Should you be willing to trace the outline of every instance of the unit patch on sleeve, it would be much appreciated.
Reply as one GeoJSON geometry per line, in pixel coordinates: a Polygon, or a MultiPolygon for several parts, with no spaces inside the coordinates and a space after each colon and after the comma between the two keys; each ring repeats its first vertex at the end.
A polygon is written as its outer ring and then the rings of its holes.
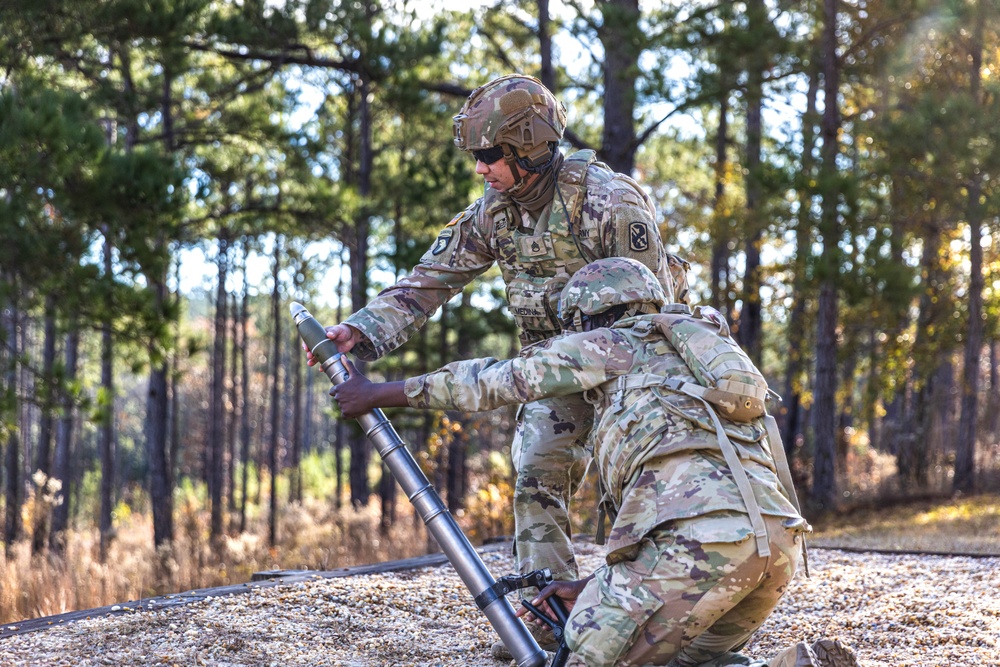
{"type": "Polygon", "coordinates": [[[628,227],[629,243],[629,247],[632,252],[643,252],[648,250],[650,246],[649,230],[647,224],[642,221],[631,221],[628,227]]]}
{"type": "Polygon", "coordinates": [[[436,256],[444,252],[448,247],[454,234],[454,229],[450,226],[448,226],[440,232],[440,233],[431,249],[431,253],[436,256]]]}

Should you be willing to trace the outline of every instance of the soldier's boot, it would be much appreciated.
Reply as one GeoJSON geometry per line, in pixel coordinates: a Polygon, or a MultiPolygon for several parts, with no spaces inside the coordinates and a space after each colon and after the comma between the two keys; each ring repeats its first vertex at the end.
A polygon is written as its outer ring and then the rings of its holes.
{"type": "Polygon", "coordinates": [[[822,667],[822,666],[817,656],[810,646],[804,642],[800,642],[782,651],[767,663],[767,667],[822,667]]]}
{"type": "Polygon", "coordinates": [[[817,641],[812,644],[811,648],[818,658],[820,667],[861,667],[854,652],[839,640],[822,639],[817,641]]]}

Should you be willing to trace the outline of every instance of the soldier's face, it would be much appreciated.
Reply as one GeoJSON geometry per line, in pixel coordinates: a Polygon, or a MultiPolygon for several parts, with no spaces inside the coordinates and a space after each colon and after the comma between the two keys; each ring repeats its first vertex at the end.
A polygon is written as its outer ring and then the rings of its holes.
{"type": "MultiPolygon", "coordinates": [[[[502,157],[493,163],[487,164],[481,161],[477,160],[476,165],[476,173],[482,176],[487,184],[499,192],[504,192],[514,186],[515,180],[510,168],[506,161],[502,157]]],[[[529,174],[528,183],[529,183],[538,177],[538,174],[529,174]]]]}
{"type": "Polygon", "coordinates": [[[501,157],[500,159],[488,164],[480,160],[476,160],[476,173],[482,176],[487,184],[501,193],[513,186],[514,182],[513,175],[505,160],[501,157]]]}

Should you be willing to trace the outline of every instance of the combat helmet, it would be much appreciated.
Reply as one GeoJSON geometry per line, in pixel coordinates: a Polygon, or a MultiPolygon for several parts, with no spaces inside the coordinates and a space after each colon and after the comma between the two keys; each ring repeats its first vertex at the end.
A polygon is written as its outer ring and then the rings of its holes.
{"type": "Polygon", "coordinates": [[[667,304],[667,298],[663,288],[651,270],[639,261],[630,258],[612,257],[597,260],[588,264],[575,273],[562,290],[559,305],[559,317],[563,329],[583,332],[585,321],[597,321],[597,326],[607,326],[622,317],[645,313],[657,313],[667,304]],[[596,317],[605,313],[612,317],[604,318],[596,317]]]}
{"type": "Polygon", "coordinates": [[[496,79],[473,91],[458,114],[453,117],[454,142],[459,149],[472,152],[493,148],[501,149],[516,178],[519,176],[516,165],[529,172],[540,171],[551,163],[556,145],[562,138],[566,125],[566,109],[537,78],[521,74],[511,74],[496,79]]]}

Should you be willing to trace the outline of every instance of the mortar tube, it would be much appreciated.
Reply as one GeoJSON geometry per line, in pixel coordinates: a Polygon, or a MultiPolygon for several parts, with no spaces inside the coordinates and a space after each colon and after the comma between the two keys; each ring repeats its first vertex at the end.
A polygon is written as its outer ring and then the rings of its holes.
{"type": "MultiPolygon", "coordinates": [[[[474,599],[493,587],[495,580],[389,421],[380,409],[375,409],[357,419],[393,476],[410,500],[474,599]]],[[[542,667],[546,661],[546,653],[539,646],[520,619],[515,616],[512,606],[504,596],[496,596],[482,610],[519,667],[542,667]]],[[[300,336],[324,372],[335,386],[350,377],[335,344],[326,337],[326,330],[300,303],[292,302],[290,310],[300,336]]]]}

